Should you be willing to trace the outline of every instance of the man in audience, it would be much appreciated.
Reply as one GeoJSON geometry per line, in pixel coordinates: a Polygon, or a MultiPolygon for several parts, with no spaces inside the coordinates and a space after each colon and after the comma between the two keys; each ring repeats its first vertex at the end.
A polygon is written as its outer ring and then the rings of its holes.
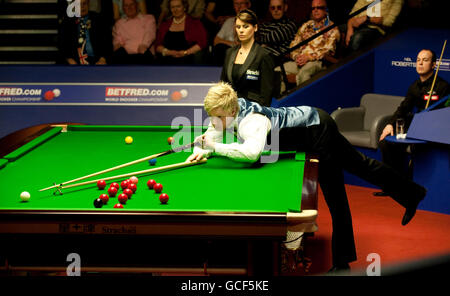
{"type": "MultiPolygon", "coordinates": [[[[348,20],[345,41],[346,44],[351,50],[355,51],[365,46],[374,40],[386,34],[387,30],[392,27],[403,6],[403,0],[385,0],[375,4],[364,11],[348,20]]],[[[350,14],[373,2],[377,0],[357,0],[350,14]]]]}
{"type": "MultiPolygon", "coordinates": [[[[298,85],[310,79],[316,73],[324,69],[322,61],[327,56],[333,56],[336,50],[336,45],[340,37],[339,29],[334,28],[319,36],[308,43],[298,48],[291,52],[290,56],[292,60],[284,64],[285,69],[287,74],[296,74],[296,84],[298,85]]],[[[296,34],[294,39],[290,45],[291,48],[310,37],[318,33],[325,28],[333,24],[328,15],[326,0],[313,0],[311,8],[312,8],[311,18],[312,19],[302,25],[296,34]]]]}
{"type": "Polygon", "coordinates": [[[285,2],[287,0],[270,0],[269,9],[272,19],[272,20],[261,24],[259,28],[259,43],[266,48],[269,52],[275,56],[280,56],[287,52],[290,44],[294,37],[297,30],[297,25],[285,16],[288,6],[285,2]]]}
{"type": "Polygon", "coordinates": [[[203,19],[202,20],[204,26],[207,31],[208,35],[208,44],[212,45],[215,37],[218,32],[226,20],[235,16],[235,13],[233,7],[233,2],[229,0],[206,0],[206,6],[203,19]]]}
{"type": "Polygon", "coordinates": [[[113,30],[113,63],[124,64],[148,64],[152,62],[153,58],[153,54],[151,51],[151,47],[156,38],[156,22],[154,16],[149,14],[144,15],[138,12],[138,9],[136,0],[123,0],[123,10],[126,16],[126,17],[118,20],[115,24],[113,30]]]}
{"type": "Polygon", "coordinates": [[[111,43],[111,31],[106,28],[105,24],[95,12],[89,12],[89,0],[80,0],[80,17],[65,17],[62,22],[60,27],[58,39],[58,44],[61,56],[66,63],[74,65],[105,64],[107,63],[106,58],[110,53],[111,43]]]}

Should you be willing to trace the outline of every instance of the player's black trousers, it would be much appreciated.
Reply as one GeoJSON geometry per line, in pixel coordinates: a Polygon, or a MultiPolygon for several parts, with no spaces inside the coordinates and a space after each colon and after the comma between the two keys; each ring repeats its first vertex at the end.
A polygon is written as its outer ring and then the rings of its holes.
{"type": "MultiPolygon", "coordinates": [[[[382,162],[392,167],[398,171],[408,175],[409,178],[412,178],[412,172],[409,171],[408,166],[408,155],[407,151],[408,145],[399,143],[395,143],[384,140],[379,142],[379,148],[381,152],[382,158],[382,162]]],[[[410,144],[410,149],[415,152],[415,146],[410,144]]]]}
{"type": "Polygon", "coordinates": [[[425,191],[423,187],[413,182],[392,168],[374,159],[369,158],[355,149],[338,130],[335,122],[325,111],[318,109],[320,118],[320,124],[315,126],[280,129],[279,134],[280,150],[295,150],[315,153],[319,155],[319,182],[332,218],[333,229],[332,238],[332,246],[333,264],[338,265],[348,263],[356,260],[356,252],[352,224],[352,219],[344,184],[343,169],[379,187],[386,192],[397,202],[405,208],[413,204],[424,197],[425,191]]]}

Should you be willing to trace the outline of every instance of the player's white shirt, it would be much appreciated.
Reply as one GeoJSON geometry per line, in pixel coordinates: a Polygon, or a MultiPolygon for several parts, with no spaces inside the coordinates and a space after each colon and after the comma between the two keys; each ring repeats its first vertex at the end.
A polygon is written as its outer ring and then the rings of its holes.
{"type": "Polygon", "coordinates": [[[237,123],[236,119],[230,124],[230,128],[237,132],[237,137],[243,142],[241,143],[222,144],[223,132],[215,130],[215,128],[210,123],[208,128],[204,135],[216,143],[214,151],[208,149],[203,149],[196,146],[194,149],[194,153],[203,153],[207,158],[214,152],[218,155],[225,156],[238,161],[249,162],[254,162],[259,158],[264,149],[267,136],[271,129],[271,121],[264,115],[257,113],[251,113],[241,120],[239,124],[237,123]]]}
{"type": "Polygon", "coordinates": [[[201,152],[208,157],[214,152],[219,155],[228,157],[235,160],[253,162],[257,160],[263,152],[265,145],[267,136],[271,129],[280,130],[278,129],[293,127],[306,127],[320,124],[320,120],[318,112],[315,108],[308,106],[301,106],[279,107],[278,108],[261,106],[258,103],[249,101],[243,98],[238,98],[239,112],[227,128],[234,129],[242,143],[222,144],[223,133],[214,129],[211,123],[204,135],[216,143],[215,151],[194,149],[194,153],[201,152]]]}

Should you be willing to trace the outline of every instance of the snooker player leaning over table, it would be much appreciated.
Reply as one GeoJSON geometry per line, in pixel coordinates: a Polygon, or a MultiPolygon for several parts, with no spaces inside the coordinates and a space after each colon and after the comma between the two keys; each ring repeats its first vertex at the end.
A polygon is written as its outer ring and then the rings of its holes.
{"type": "Polygon", "coordinates": [[[406,225],[414,216],[419,202],[426,196],[426,189],[408,179],[403,175],[382,163],[378,161],[367,157],[358,151],[340,134],[334,121],[324,110],[307,106],[273,108],[269,107],[263,107],[256,103],[238,97],[230,85],[220,82],[209,89],[204,101],[204,107],[210,118],[211,122],[206,132],[195,140],[203,147],[195,147],[193,153],[187,160],[191,161],[209,157],[213,154],[230,158],[237,161],[255,162],[259,160],[266,144],[266,140],[270,137],[270,133],[278,132],[279,146],[279,151],[301,151],[312,152],[319,155],[319,173],[318,180],[322,190],[332,218],[333,231],[332,236],[332,248],[333,266],[329,272],[349,269],[349,263],[356,260],[356,254],[351,215],[344,184],[343,173],[344,169],[381,188],[406,209],[401,224],[406,225]],[[235,130],[242,143],[222,144],[222,136],[225,129],[235,130]]]}

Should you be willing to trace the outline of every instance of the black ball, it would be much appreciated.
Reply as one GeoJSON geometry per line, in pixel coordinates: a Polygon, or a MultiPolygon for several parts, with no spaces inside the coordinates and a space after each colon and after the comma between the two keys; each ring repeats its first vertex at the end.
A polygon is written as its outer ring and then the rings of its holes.
{"type": "Polygon", "coordinates": [[[103,202],[102,199],[98,198],[94,200],[94,207],[97,208],[101,208],[103,206],[103,202]]]}

